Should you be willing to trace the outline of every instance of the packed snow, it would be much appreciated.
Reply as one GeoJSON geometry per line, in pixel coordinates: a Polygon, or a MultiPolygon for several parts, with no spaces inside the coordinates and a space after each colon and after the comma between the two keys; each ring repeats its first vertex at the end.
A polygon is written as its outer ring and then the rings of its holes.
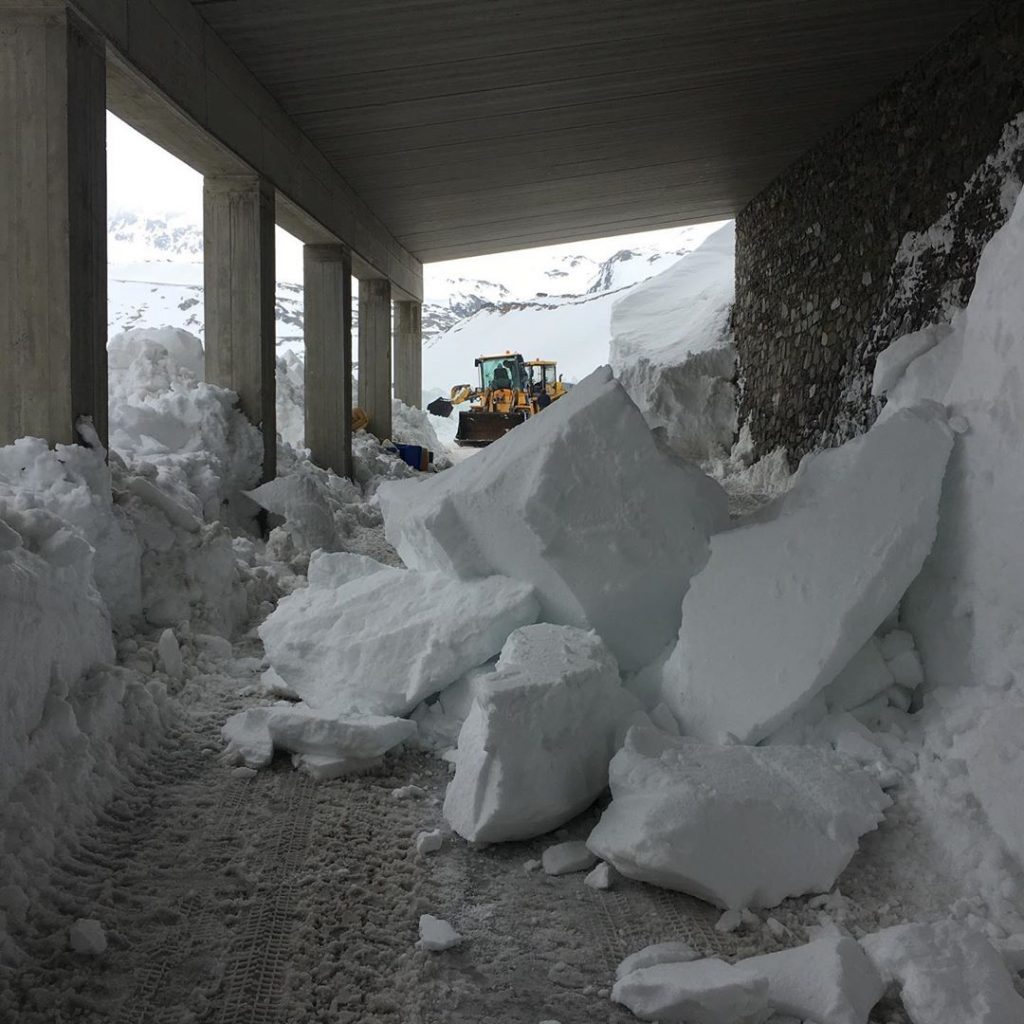
{"type": "Polygon", "coordinates": [[[600,369],[570,391],[568,395],[465,462],[434,478],[382,486],[380,494],[388,538],[408,565],[416,569],[442,571],[464,579],[499,572],[530,583],[536,588],[545,620],[597,631],[625,671],[639,669],[657,656],[679,629],[679,611],[671,598],[682,598],[691,577],[708,559],[708,536],[727,522],[726,496],[719,485],[689,464],[678,463],[659,451],[637,408],[607,368],[600,369]]]}
{"type": "Polygon", "coordinates": [[[829,890],[850,861],[863,834],[877,827],[890,800],[869,775],[839,758],[810,747],[785,746],[753,747],[708,745],[648,728],[634,727],[609,766],[612,801],[588,839],[590,849],[624,875],[690,893],[724,908],[773,907],[788,897],[829,890]]]}

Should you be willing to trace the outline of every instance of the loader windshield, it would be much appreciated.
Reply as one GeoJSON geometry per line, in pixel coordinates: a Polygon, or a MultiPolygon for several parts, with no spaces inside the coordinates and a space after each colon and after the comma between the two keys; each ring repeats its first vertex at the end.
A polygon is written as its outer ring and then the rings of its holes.
{"type": "Polygon", "coordinates": [[[525,374],[521,357],[513,356],[501,356],[503,357],[485,358],[478,360],[481,376],[481,388],[486,389],[509,388],[519,390],[525,389],[525,374]]]}

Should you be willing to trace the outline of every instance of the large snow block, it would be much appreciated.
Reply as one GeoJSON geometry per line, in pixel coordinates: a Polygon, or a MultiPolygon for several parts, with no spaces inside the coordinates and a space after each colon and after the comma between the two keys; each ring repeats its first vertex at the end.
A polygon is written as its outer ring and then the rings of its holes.
{"type": "Polygon", "coordinates": [[[903,410],[855,440],[805,460],[790,491],[767,509],[751,524],[713,537],[709,563],[693,580],[684,600],[678,642],[663,671],[663,696],[688,733],[707,740],[755,743],[772,733],[837,677],[891,612],[920,571],[935,539],[941,484],[953,437],[940,406],[929,404],[903,410]]]}
{"type": "Polygon", "coordinates": [[[313,708],[336,715],[357,714],[405,715],[427,696],[438,691],[498,653],[511,631],[536,620],[539,606],[530,586],[498,575],[476,580],[457,580],[443,574],[396,569],[355,554],[313,552],[309,569],[309,586],[285,597],[258,630],[273,669],[313,708]]]}
{"type": "Polygon", "coordinates": [[[694,467],[660,453],[639,411],[607,367],[601,367],[554,404],[475,456],[428,480],[382,486],[379,492],[388,539],[411,568],[443,571],[466,579],[499,572],[536,586],[544,620],[597,631],[625,670],[637,669],[653,660],[678,632],[681,600],[691,577],[707,560],[709,534],[727,525],[727,498],[719,485],[694,467]]]}
{"type": "Polygon", "coordinates": [[[902,1002],[913,1024],[1017,1024],[1024,1019],[1024,999],[1016,992],[1013,980],[1000,955],[983,934],[969,931],[955,921],[940,921],[933,924],[907,924],[895,926],[864,937],[860,942],[885,982],[894,982],[899,986],[902,1002]]]}
{"type": "Polygon", "coordinates": [[[588,839],[590,849],[626,876],[694,895],[726,909],[775,906],[787,897],[829,890],[856,850],[859,837],[879,824],[890,800],[870,776],[827,751],[806,747],[716,747],[645,728],[632,728],[609,766],[613,800],[588,839]]]}
{"type": "Polygon", "coordinates": [[[542,624],[524,627],[509,637],[494,672],[478,681],[476,699],[460,732],[455,774],[445,795],[444,814],[453,829],[468,840],[488,842],[527,839],[554,829],[588,807],[607,784],[608,766],[625,720],[639,709],[636,701],[621,687],[616,662],[597,635],[571,627],[542,624]]]}

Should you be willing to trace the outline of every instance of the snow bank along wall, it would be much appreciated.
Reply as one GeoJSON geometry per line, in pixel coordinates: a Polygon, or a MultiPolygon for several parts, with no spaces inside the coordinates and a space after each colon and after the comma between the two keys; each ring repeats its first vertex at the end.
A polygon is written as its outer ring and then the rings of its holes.
{"type": "Polygon", "coordinates": [[[808,153],[745,207],[737,218],[735,334],[740,361],[742,389],[741,421],[748,420],[760,455],[782,445],[794,460],[817,446],[838,443],[865,430],[879,412],[869,390],[875,355],[898,336],[948,316],[952,307],[964,307],[972,289],[981,249],[1010,212],[1006,184],[1024,174],[1024,123],[1010,124],[1024,109],[1024,3],[994,3],[808,153]]]}

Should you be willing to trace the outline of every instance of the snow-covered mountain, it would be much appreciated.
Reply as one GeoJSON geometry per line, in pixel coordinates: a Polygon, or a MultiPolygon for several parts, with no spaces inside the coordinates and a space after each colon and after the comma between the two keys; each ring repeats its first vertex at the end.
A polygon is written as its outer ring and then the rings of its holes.
{"type": "MultiPolygon", "coordinates": [[[[581,244],[578,251],[566,246],[426,266],[423,316],[425,385],[441,390],[473,376],[473,359],[487,349],[528,348],[531,355],[560,359],[567,379],[577,379],[608,358],[610,308],[613,301],[630,288],[662,271],[701,242],[713,227],[704,225],[647,236],[631,236],[625,249],[620,238],[581,244]]],[[[174,326],[203,335],[202,229],[191,218],[119,211],[108,219],[109,289],[109,333],[135,326],[174,326]]],[[[301,351],[303,306],[300,250],[285,251],[279,240],[276,306],[278,347],[283,351],[301,351]]]]}

